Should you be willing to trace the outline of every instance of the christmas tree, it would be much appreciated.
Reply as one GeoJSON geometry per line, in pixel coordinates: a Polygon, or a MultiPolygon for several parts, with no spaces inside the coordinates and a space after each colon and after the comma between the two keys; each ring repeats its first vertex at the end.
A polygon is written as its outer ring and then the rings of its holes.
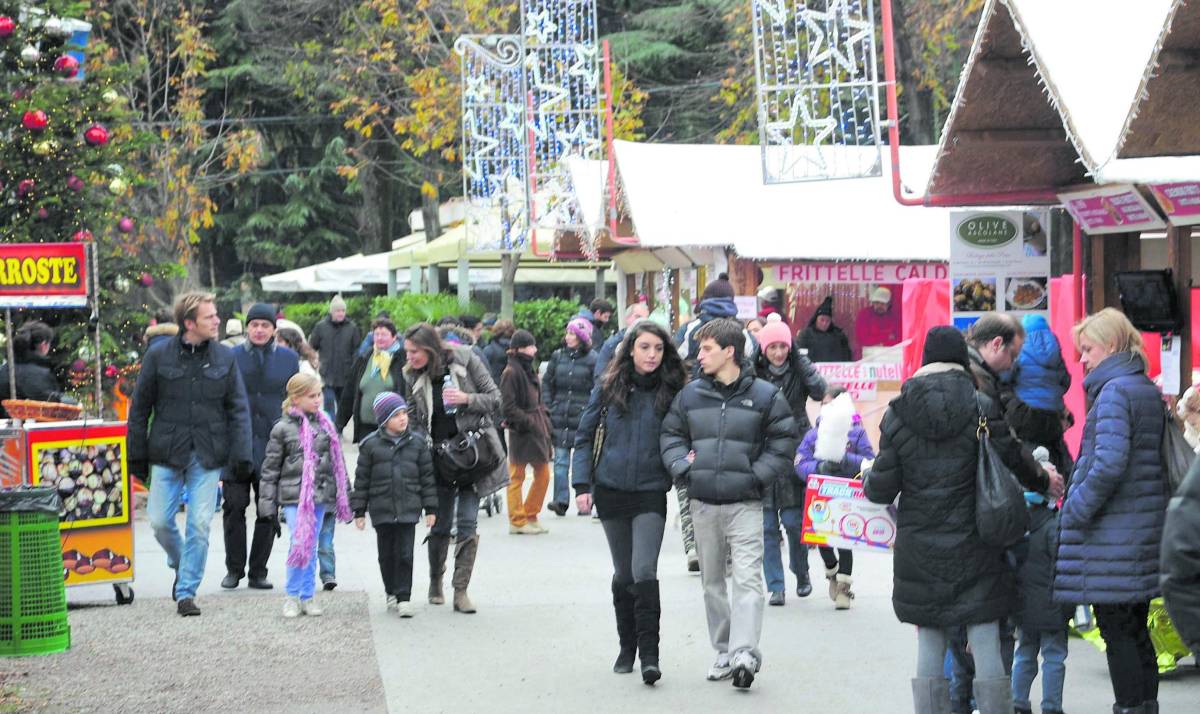
{"type": "Polygon", "coordinates": [[[127,212],[134,189],[130,163],[147,137],[131,128],[129,101],[117,90],[130,69],[116,61],[113,52],[89,32],[90,3],[64,0],[0,1],[0,241],[23,243],[84,241],[94,249],[100,288],[89,309],[27,311],[13,321],[40,319],[56,328],[55,362],[77,396],[95,413],[95,363],[100,359],[107,388],[131,372],[138,357],[140,334],[149,319],[136,291],[149,286],[170,267],[145,265],[139,258],[136,217],[127,212]],[[99,353],[94,332],[100,326],[99,353]]]}

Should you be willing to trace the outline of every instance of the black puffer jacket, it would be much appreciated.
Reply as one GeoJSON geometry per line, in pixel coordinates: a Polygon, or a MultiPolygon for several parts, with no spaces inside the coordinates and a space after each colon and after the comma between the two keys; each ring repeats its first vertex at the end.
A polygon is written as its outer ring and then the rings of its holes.
{"type": "Polygon", "coordinates": [[[807,357],[814,362],[847,362],[852,361],[853,355],[847,336],[843,330],[835,325],[831,325],[828,331],[818,331],[811,321],[808,326],[800,332],[795,341],[795,347],[807,350],[807,357]]]}
{"type": "Polygon", "coordinates": [[[717,385],[711,376],[704,375],[687,384],[676,397],[663,422],[660,441],[662,459],[672,476],[687,483],[690,497],[709,503],[727,503],[762,500],[775,481],[792,466],[798,438],[791,409],[783,395],[770,383],[755,377],[751,370],[743,370],[741,375],[732,385],[717,385]],[[690,465],[686,457],[694,450],[696,459],[690,465]]]}
{"type": "MultiPolygon", "coordinates": [[[[265,457],[262,463],[258,507],[259,513],[274,514],[280,506],[298,504],[302,482],[304,458],[300,435],[301,417],[285,413],[273,427],[265,448],[265,457]]],[[[313,503],[335,506],[337,502],[337,485],[333,467],[329,437],[320,426],[319,420],[315,415],[307,417],[313,432],[313,452],[320,456],[314,470],[313,503]]]]}
{"type": "Polygon", "coordinates": [[[1053,589],[1058,527],[1057,514],[1044,505],[1035,505],[1030,508],[1030,530],[1028,539],[1013,549],[1020,563],[1017,573],[1018,606],[1012,620],[1016,625],[1031,632],[1060,632],[1066,627],[1074,609],[1072,605],[1054,602],[1053,589]]]}
{"type": "Polygon", "coordinates": [[[504,370],[508,362],[508,356],[507,351],[511,343],[510,337],[492,339],[483,349],[485,361],[493,380],[494,384],[499,384],[504,370]]]}
{"type": "MultiPolygon", "coordinates": [[[[826,394],[827,385],[808,358],[795,349],[790,349],[785,372],[781,375],[774,374],[765,353],[759,352],[755,363],[758,377],[771,383],[779,389],[791,408],[796,427],[798,439],[802,440],[811,427],[807,411],[808,399],[822,400],[826,394]]],[[[805,496],[805,484],[794,476],[794,471],[789,463],[788,468],[781,474],[764,500],[764,508],[784,508],[803,507],[805,496]]]]}
{"type": "Polygon", "coordinates": [[[372,525],[418,523],[422,509],[429,515],[437,512],[437,488],[430,450],[425,440],[408,430],[396,438],[381,428],[367,436],[360,445],[353,490],[350,496],[350,506],[357,518],[369,512],[372,525]]]}
{"type": "Polygon", "coordinates": [[[571,350],[564,347],[554,351],[549,360],[541,385],[542,401],[548,408],[553,429],[552,444],[555,448],[570,448],[574,445],[576,431],[592,391],[597,354],[594,350],[571,350]]]}
{"type": "Polygon", "coordinates": [[[1167,609],[1180,635],[1193,653],[1200,652],[1200,459],[1197,460],[1169,504],[1162,538],[1161,583],[1167,609]]]}
{"type": "MultiPolygon", "coordinates": [[[[48,358],[38,354],[31,354],[16,361],[15,373],[16,389],[16,398],[21,399],[52,402],[62,401],[62,391],[53,374],[48,358]]],[[[3,390],[4,396],[8,399],[9,383],[9,365],[5,362],[0,368],[0,386],[3,390]]],[[[8,416],[0,406],[0,419],[8,416]]]]}
{"type": "MultiPolygon", "coordinates": [[[[871,502],[889,504],[899,495],[893,569],[894,574],[893,607],[900,621],[925,627],[950,627],[994,621],[1009,614],[1015,601],[1014,574],[1002,549],[988,546],[981,541],[975,523],[975,479],[978,455],[976,390],[973,379],[960,366],[935,363],[922,368],[903,385],[901,395],[892,402],[882,420],[879,456],[865,478],[864,489],[871,502]]],[[[1010,456],[1014,443],[993,402],[986,400],[993,446],[1010,456]]]]}
{"type": "Polygon", "coordinates": [[[655,408],[658,385],[657,375],[650,377],[640,377],[627,397],[628,413],[616,408],[604,409],[601,386],[596,387],[581,418],[574,445],[575,450],[572,459],[572,481],[577,493],[590,493],[593,484],[625,492],[665,492],[671,489],[671,480],[660,455],[660,434],[663,418],[655,408]],[[593,469],[593,449],[602,411],[605,417],[604,443],[597,468],[593,469]]]}

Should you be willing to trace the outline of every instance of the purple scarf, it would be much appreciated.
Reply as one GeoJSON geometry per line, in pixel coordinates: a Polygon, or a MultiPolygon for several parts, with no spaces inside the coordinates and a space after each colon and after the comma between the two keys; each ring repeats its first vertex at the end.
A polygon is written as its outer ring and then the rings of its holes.
{"type": "MultiPolygon", "coordinates": [[[[290,408],[287,415],[300,420],[300,440],[303,452],[302,480],[297,511],[297,522],[294,526],[291,546],[286,563],[290,567],[305,568],[313,556],[317,529],[314,500],[315,471],[321,456],[315,452],[315,434],[309,418],[298,409],[290,408]]],[[[338,433],[334,425],[322,411],[317,413],[321,428],[329,438],[337,491],[337,520],[348,523],[352,517],[348,500],[348,479],[338,433]]]]}

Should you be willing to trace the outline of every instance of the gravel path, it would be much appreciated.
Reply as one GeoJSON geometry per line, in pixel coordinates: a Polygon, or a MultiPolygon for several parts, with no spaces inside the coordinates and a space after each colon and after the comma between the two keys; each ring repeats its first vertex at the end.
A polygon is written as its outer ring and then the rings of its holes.
{"type": "MultiPolygon", "coordinates": [[[[282,595],[241,594],[223,599],[219,606],[210,607],[198,618],[163,617],[174,606],[169,601],[138,598],[132,606],[85,606],[71,610],[72,647],[66,654],[0,660],[0,688],[14,688],[21,702],[17,710],[64,712],[174,711],[219,712],[255,710],[301,712],[338,711],[387,712],[384,692],[377,665],[365,592],[340,592],[317,596],[325,609],[324,617],[284,620],[281,615],[282,595]]],[[[0,711],[8,711],[4,697],[0,696],[0,711]]]]}

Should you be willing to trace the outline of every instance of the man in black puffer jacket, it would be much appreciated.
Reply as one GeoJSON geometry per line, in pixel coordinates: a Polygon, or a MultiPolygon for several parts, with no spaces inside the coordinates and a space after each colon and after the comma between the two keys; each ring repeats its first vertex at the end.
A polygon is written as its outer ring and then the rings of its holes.
{"type": "Polygon", "coordinates": [[[763,560],[762,500],[778,476],[791,466],[798,440],[791,408],[777,388],[742,367],[744,338],[742,325],[732,319],[720,318],[707,323],[695,331],[702,376],[685,386],[675,399],[663,423],[660,441],[663,461],[674,478],[683,481],[688,488],[711,641],[719,656],[708,674],[713,681],[732,675],[735,687],[749,688],[762,660],[758,647],[764,607],[761,569],[763,560]],[[733,569],[732,613],[725,583],[726,560],[731,553],[733,569]]]}
{"type": "Polygon", "coordinates": [[[1167,609],[1182,638],[1193,653],[1200,652],[1200,459],[1197,459],[1186,478],[1170,502],[1162,535],[1161,583],[1167,609]]]}

